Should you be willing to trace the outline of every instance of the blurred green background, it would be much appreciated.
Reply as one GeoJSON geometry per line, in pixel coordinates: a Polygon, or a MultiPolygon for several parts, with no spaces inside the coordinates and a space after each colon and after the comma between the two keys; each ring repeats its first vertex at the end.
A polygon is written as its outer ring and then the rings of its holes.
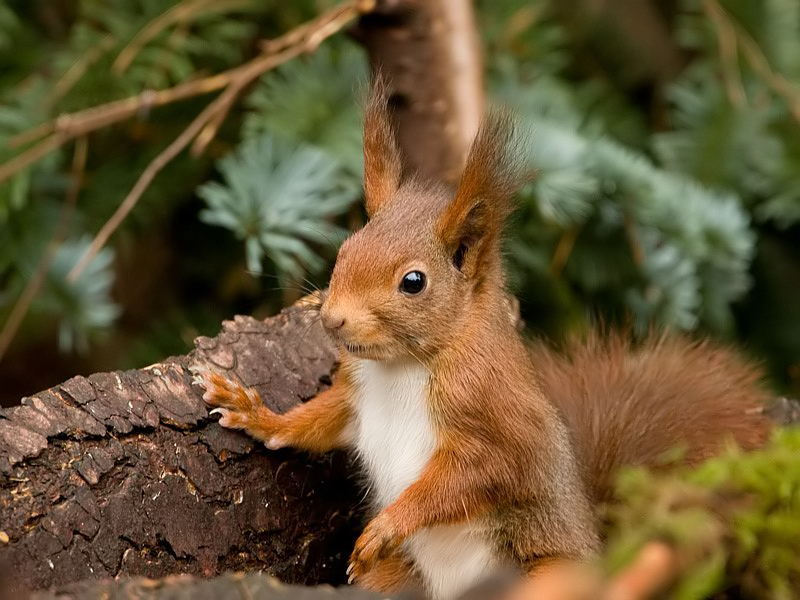
{"type": "MultiPolygon", "coordinates": [[[[74,282],[66,278],[150,161],[181,133],[214,96],[202,96],[151,109],[57,147],[23,170],[11,163],[36,142],[22,133],[67,113],[208,76],[233,67],[259,52],[258,40],[276,37],[331,6],[333,2],[241,0],[10,0],[0,5],[0,167],[10,175],[0,186],[0,400],[6,404],[80,373],[143,366],[189,349],[196,335],[215,335],[222,320],[240,312],[265,317],[325,281],[338,244],[360,221],[360,101],[367,75],[365,52],[344,34],[332,37],[311,54],[288,62],[247,88],[201,155],[183,152],[158,175],[107,245],[74,282]]],[[[556,338],[599,321],[630,324],[639,330],[662,325],[734,341],[767,366],[777,390],[800,396],[800,4],[795,0],[561,0],[481,0],[476,6],[490,99],[512,107],[532,133],[529,157],[539,177],[523,190],[506,246],[512,282],[531,332],[556,338]]]]}

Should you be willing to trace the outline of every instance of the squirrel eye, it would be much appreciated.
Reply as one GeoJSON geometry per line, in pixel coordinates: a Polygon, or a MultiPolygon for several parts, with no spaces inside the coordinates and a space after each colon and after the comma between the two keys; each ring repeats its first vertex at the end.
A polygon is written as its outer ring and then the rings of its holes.
{"type": "Polygon", "coordinates": [[[415,270],[407,273],[402,278],[399,288],[402,293],[409,295],[415,295],[420,293],[425,288],[426,282],[426,275],[420,271],[415,270]]]}

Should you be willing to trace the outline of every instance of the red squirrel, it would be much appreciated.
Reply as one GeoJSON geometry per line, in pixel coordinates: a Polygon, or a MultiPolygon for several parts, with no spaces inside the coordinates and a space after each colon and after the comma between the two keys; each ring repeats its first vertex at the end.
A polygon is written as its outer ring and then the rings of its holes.
{"type": "Polygon", "coordinates": [[[530,574],[555,561],[588,558],[600,545],[595,510],[596,502],[609,498],[611,478],[622,464],[658,465],[667,450],[682,446],[686,462],[695,462],[713,454],[728,437],[746,449],[759,446],[767,436],[768,426],[760,408],[767,395],[759,388],[759,372],[728,350],[664,335],[633,346],[622,334],[598,335],[571,345],[562,355],[542,346],[527,347],[508,314],[501,243],[504,222],[513,209],[512,198],[524,179],[511,119],[498,113],[488,116],[472,144],[462,177],[455,191],[405,172],[388,113],[386,85],[377,81],[367,103],[364,127],[364,187],[368,223],[341,245],[328,288],[318,305],[321,322],[339,349],[340,368],[331,387],[282,415],[270,411],[256,393],[207,370],[198,374],[205,400],[220,416],[221,426],[245,431],[271,449],[294,447],[317,453],[343,447],[355,450],[365,470],[375,514],[355,544],[348,570],[351,580],[378,591],[391,591],[417,582],[436,600],[448,600],[495,571],[511,566],[530,574]]]}

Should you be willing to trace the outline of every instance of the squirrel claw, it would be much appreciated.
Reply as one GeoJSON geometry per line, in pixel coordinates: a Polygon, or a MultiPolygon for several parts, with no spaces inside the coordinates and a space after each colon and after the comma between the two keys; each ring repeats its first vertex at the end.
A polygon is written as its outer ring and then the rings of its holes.
{"type": "Polygon", "coordinates": [[[292,444],[290,438],[280,432],[276,415],[266,408],[256,390],[244,387],[239,383],[232,381],[221,374],[202,367],[192,368],[195,383],[203,389],[202,398],[209,409],[209,415],[219,414],[218,425],[228,429],[243,430],[265,444],[267,448],[275,450],[292,444]]]}
{"type": "Polygon", "coordinates": [[[203,367],[194,367],[190,368],[193,375],[193,383],[197,385],[203,389],[202,399],[210,409],[209,415],[220,414],[219,424],[224,427],[234,429],[247,429],[253,423],[261,403],[260,398],[255,391],[246,389],[239,384],[229,380],[222,375],[203,367]]]}
{"type": "Polygon", "coordinates": [[[398,532],[394,521],[386,512],[382,512],[370,522],[356,542],[347,572],[351,579],[357,580],[373,568],[380,559],[384,558],[401,544],[403,538],[398,532]]]}
{"type": "Polygon", "coordinates": [[[354,585],[363,574],[363,570],[358,567],[355,562],[351,560],[351,561],[348,565],[346,573],[347,577],[347,583],[350,585],[354,585]]]}

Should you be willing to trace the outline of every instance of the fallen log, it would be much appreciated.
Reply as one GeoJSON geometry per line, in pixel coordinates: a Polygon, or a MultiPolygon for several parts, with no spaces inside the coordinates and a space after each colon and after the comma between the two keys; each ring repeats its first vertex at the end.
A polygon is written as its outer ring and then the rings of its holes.
{"type": "Polygon", "coordinates": [[[329,383],[336,355],[313,314],[295,306],[264,322],[245,316],[226,323],[217,338],[197,338],[194,351],[139,370],[78,376],[24,400],[21,405],[0,411],[0,588],[7,591],[40,589],[88,579],[139,575],[154,578],[180,573],[208,576],[229,570],[261,570],[288,583],[343,583],[347,557],[360,524],[358,486],[350,477],[350,458],[340,452],[316,458],[292,451],[270,452],[241,433],[223,430],[207,412],[188,367],[203,364],[257,389],[271,408],[280,411],[314,395],[329,383]]]}

